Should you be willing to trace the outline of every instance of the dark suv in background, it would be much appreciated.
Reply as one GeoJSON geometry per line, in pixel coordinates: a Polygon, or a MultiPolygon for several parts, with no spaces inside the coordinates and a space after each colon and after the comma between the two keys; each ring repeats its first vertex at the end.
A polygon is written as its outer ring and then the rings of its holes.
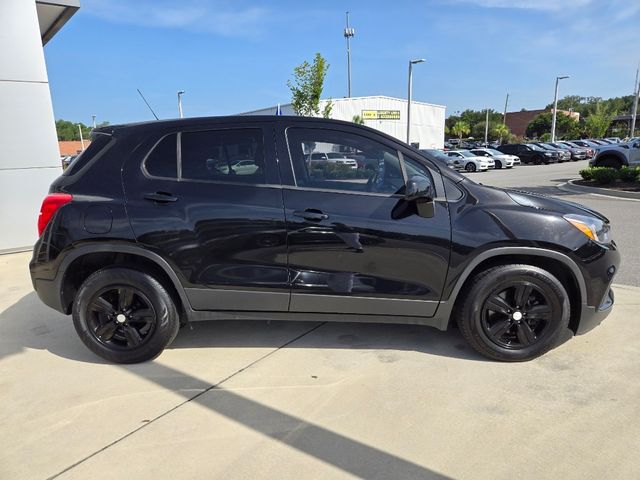
{"type": "Polygon", "coordinates": [[[555,163],[560,160],[560,155],[558,152],[546,150],[534,144],[506,144],[497,147],[498,150],[504,153],[515,155],[519,157],[523,163],[544,164],[555,163]]]}
{"type": "Polygon", "coordinates": [[[78,336],[95,353],[114,362],[132,363],[155,358],[175,337],[181,324],[199,320],[231,319],[384,322],[429,325],[445,331],[454,321],[474,349],[493,360],[518,361],[532,359],[553,347],[567,328],[576,333],[586,332],[610,312],[614,299],[610,286],[619,262],[619,253],[609,235],[609,222],[602,215],[579,205],[542,196],[481,186],[446,167],[444,163],[378,131],[348,122],[298,117],[238,117],[181,119],[94,129],[92,145],[55,181],[43,203],[38,223],[40,233],[30,266],[34,288],[44,303],[65,314],[72,314],[78,336]],[[314,160],[314,154],[334,152],[360,160],[356,165],[314,160]]]}

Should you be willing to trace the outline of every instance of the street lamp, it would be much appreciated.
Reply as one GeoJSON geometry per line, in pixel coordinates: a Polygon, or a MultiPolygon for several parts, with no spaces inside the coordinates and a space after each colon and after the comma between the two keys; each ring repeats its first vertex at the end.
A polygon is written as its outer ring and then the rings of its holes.
{"type": "Polygon", "coordinates": [[[556,141],[555,137],[556,127],[557,111],[558,89],[559,85],[559,81],[564,79],[571,78],[568,76],[557,76],[556,79],[555,87],[554,104],[553,109],[552,122],[551,141],[552,143],[556,141]]]}
{"type": "Polygon", "coordinates": [[[185,118],[183,117],[182,100],[182,95],[186,92],[183,90],[181,90],[177,92],[178,102],[179,117],[181,118],[185,118]]]}
{"type": "Polygon", "coordinates": [[[348,72],[348,97],[351,98],[351,66],[350,43],[350,39],[354,37],[355,33],[355,30],[349,26],[349,13],[347,10],[346,15],[346,27],[344,30],[344,36],[346,40],[347,48],[348,72]]]}
{"type": "Polygon", "coordinates": [[[412,70],[414,64],[423,63],[427,61],[424,59],[417,59],[415,60],[410,60],[409,63],[408,86],[408,93],[407,116],[407,144],[410,144],[411,112],[412,88],[412,70]]]}

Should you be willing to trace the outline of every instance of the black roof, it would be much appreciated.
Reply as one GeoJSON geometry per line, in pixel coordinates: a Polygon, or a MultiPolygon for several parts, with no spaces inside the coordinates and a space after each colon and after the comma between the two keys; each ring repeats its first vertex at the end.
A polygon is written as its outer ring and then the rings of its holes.
{"type": "Polygon", "coordinates": [[[124,132],[131,129],[140,130],[146,130],[169,129],[177,127],[189,127],[230,123],[244,123],[293,120],[297,123],[302,122],[329,122],[352,126],[356,125],[352,122],[318,117],[288,116],[264,115],[235,115],[229,116],[193,117],[189,118],[177,119],[156,120],[123,124],[112,125],[96,128],[93,132],[111,134],[119,132],[124,132]]]}

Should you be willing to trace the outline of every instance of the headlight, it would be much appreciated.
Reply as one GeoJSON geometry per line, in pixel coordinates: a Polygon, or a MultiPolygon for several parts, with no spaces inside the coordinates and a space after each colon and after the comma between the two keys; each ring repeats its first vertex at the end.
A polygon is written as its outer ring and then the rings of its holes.
{"type": "Polygon", "coordinates": [[[595,217],[573,214],[568,214],[562,217],[579,230],[591,240],[601,243],[610,243],[610,225],[595,217]]]}

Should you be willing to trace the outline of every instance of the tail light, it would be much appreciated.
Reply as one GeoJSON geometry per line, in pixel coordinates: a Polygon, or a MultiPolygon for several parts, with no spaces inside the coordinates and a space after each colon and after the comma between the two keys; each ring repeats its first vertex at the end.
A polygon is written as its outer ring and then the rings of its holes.
{"type": "Polygon", "coordinates": [[[65,193],[56,193],[47,195],[43,201],[38,219],[38,234],[41,236],[49,222],[57,210],[62,206],[68,203],[73,199],[72,195],[65,193]]]}

